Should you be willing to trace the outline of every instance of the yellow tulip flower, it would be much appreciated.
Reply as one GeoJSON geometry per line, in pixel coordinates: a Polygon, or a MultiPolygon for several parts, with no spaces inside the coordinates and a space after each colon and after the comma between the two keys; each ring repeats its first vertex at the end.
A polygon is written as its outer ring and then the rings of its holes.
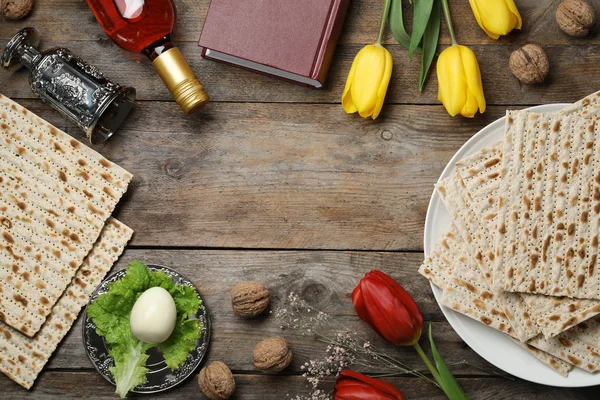
{"type": "Polygon", "coordinates": [[[505,35],[514,29],[521,29],[522,25],[522,20],[519,12],[513,0],[469,0],[473,12],[478,24],[491,38],[496,39],[500,36],[505,35]]]}
{"type": "Polygon", "coordinates": [[[352,64],[346,83],[342,97],[342,105],[347,114],[358,112],[361,117],[376,119],[381,110],[387,90],[391,75],[393,63],[391,53],[380,44],[366,45],[356,56],[352,64]]]}
{"type": "Polygon", "coordinates": [[[438,92],[438,100],[442,102],[448,113],[452,116],[460,114],[466,117],[473,118],[478,109],[482,114],[486,108],[486,102],[484,96],[479,66],[475,54],[467,47],[460,45],[453,45],[443,51],[440,55],[437,62],[438,92]]]}

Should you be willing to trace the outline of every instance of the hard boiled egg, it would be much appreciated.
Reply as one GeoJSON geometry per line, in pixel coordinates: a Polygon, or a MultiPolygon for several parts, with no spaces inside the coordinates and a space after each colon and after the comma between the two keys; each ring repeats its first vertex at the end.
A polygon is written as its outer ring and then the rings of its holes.
{"type": "Polygon", "coordinates": [[[155,344],[161,343],[168,339],[174,329],[177,315],[175,303],[172,297],[168,291],[161,287],[154,287],[145,291],[138,299],[131,310],[130,319],[130,327],[135,337],[144,342],[155,344]]]}

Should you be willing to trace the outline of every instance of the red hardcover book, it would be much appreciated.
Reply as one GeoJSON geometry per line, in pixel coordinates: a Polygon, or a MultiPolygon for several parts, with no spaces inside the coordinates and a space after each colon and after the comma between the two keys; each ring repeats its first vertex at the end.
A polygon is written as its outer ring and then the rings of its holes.
{"type": "Polygon", "coordinates": [[[319,88],[323,86],[343,23],[349,0],[212,0],[206,18],[199,42],[203,57],[232,64],[305,85],[319,88]]]}

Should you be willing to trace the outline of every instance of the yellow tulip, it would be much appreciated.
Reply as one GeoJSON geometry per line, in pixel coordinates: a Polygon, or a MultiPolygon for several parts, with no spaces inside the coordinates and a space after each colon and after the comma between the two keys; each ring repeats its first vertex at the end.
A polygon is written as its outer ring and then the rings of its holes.
{"type": "Polygon", "coordinates": [[[499,36],[508,34],[512,29],[521,29],[522,25],[522,20],[519,12],[513,0],[469,0],[473,12],[479,26],[493,39],[498,39],[499,36]]]}
{"type": "Polygon", "coordinates": [[[452,116],[460,114],[466,117],[473,118],[478,109],[482,114],[486,108],[486,104],[484,96],[479,66],[475,54],[467,47],[460,45],[454,45],[444,50],[440,55],[437,62],[438,92],[438,100],[442,102],[448,113],[452,116]]]}
{"type": "Polygon", "coordinates": [[[346,83],[342,97],[342,105],[347,114],[358,112],[361,117],[376,119],[381,110],[387,90],[391,75],[393,63],[391,53],[380,44],[366,45],[356,56],[352,64],[346,83]]]}

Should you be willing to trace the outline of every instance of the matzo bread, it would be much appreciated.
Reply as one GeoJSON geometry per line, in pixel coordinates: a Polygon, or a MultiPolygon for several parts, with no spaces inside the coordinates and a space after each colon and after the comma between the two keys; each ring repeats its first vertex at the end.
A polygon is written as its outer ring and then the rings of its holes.
{"type": "Polygon", "coordinates": [[[541,335],[531,340],[529,344],[535,347],[570,363],[580,368],[592,373],[600,371],[600,348],[598,344],[600,337],[600,322],[597,317],[580,324],[568,330],[553,338],[545,338],[541,335]]]}
{"type": "MultiPolygon", "coordinates": [[[[488,280],[484,278],[471,258],[457,254],[442,257],[443,248],[456,250],[460,250],[462,238],[453,234],[444,236],[447,246],[435,246],[439,250],[434,252],[420,268],[421,273],[433,282],[437,281],[443,291],[442,304],[467,316],[510,335],[515,335],[511,329],[505,329],[511,323],[502,312],[500,306],[491,290],[488,280]],[[450,259],[455,259],[454,265],[450,266],[445,262],[450,259]],[[464,268],[470,272],[460,271],[464,268]]],[[[526,343],[518,342],[536,357],[561,374],[565,375],[571,368],[566,364],[571,364],[592,372],[600,370],[600,350],[598,343],[600,336],[600,323],[595,319],[581,324],[552,338],[544,338],[541,334],[526,343]]]]}
{"type": "Polygon", "coordinates": [[[437,286],[443,289],[448,286],[447,279],[452,266],[459,257],[468,255],[466,246],[460,238],[455,226],[453,224],[447,233],[445,233],[425,260],[418,271],[437,286]]]}
{"type": "MultiPolygon", "coordinates": [[[[493,261],[493,249],[491,244],[495,242],[497,207],[493,207],[499,196],[499,189],[500,183],[498,174],[501,156],[497,145],[490,149],[485,149],[457,163],[457,172],[465,183],[464,188],[470,200],[469,204],[470,210],[483,225],[478,229],[486,229],[490,232],[486,235],[479,232],[472,241],[478,245],[477,249],[481,262],[486,264],[485,269],[492,269],[493,261]]],[[[600,302],[593,300],[586,300],[522,294],[516,299],[512,293],[513,300],[520,303],[525,302],[524,311],[530,315],[546,337],[552,337],[573,326],[600,313],[600,302]]],[[[514,313],[523,308],[522,304],[510,305],[509,312],[514,313]]]]}
{"type": "MultiPolygon", "coordinates": [[[[455,302],[452,298],[444,300],[447,290],[454,288],[458,290],[461,286],[452,281],[453,264],[456,267],[459,263],[475,265],[467,252],[467,248],[463,240],[452,225],[449,231],[445,233],[419,269],[420,273],[444,291],[442,299],[443,304],[454,309],[455,302]]],[[[499,306],[492,297],[484,296],[486,302],[485,307],[488,312],[487,316],[479,310],[472,312],[474,307],[466,307],[461,304],[477,304],[476,299],[471,297],[469,292],[467,298],[458,300],[461,305],[455,310],[481,322],[489,320],[496,322],[492,326],[498,326],[503,322],[506,327],[509,323],[499,311],[499,306]]],[[[531,346],[523,346],[523,348],[531,353],[538,359],[565,377],[572,366],[566,362],[543,351],[538,350],[531,346]]],[[[512,334],[511,330],[507,328],[507,332],[512,334]]]]}
{"type": "Polygon", "coordinates": [[[488,326],[505,333],[511,336],[515,336],[515,332],[501,305],[496,301],[489,301],[495,297],[489,289],[490,287],[488,283],[481,280],[482,275],[477,266],[467,256],[458,259],[452,267],[449,273],[448,285],[443,291],[442,304],[459,312],[483,323],[488,326]]]}
{"type": "MultiPolygon", "coordinates": [[[[436,186],[442,197],[444,203],[452,215],[453,221],[468,247],[469,251],[476,263],[478,269],[486,281],[479,284],[488,286],[493,289],[492,279],[489,268],[490,264],[485,262],[488,257],[493,257],[493,250],[485,251],[485,245],[480,244],[490,241],[490,234],[479,215],[473,212],[473,207],[469,198],[463,194],[462,181],[458,175],[454,175],[439,182],[436,186]]],[[[500,307],[508,319],[516,337],[523,342],[539,334],[540,330],[531,316],[527,311],[526,305],[519,294],[512,293],[494,289],[493,294],[500,307]]],[[[457,275],[457,279],[462,278],[457,275]]]]}
{"type": "MultiPolygon", "coordinates": [[[[574,332],[580,332],[584,335],[575,335],[572,342],[565,339],[567,332],[563,335],[553,338],[536,337],[534,340],[560,356],[575,364],[580,365],[585,361],[588,361],[587,369],[592,370],[596,368],[593,364],[594,360],[585,357],[597,355],[597,344],[600,337],[594,329],[586,328],[592,323],[585,323],[574,329],[572,329],[567,333],[573,337],[574,332]],[[566,348],[575,346],[577,352],[571,354],[566,348]],[[569,353],[571,357],[566,357],[569,353]],[[587,336],[588,341],[584,340],[587,336]]],[[[468,179],[463,180],[463,185],[470,188],[467,192],[475,193],[476,198],[485,198],[481,194],[491,196],[488,203],[484,204],[478,203],[477,206],[480,206],[480,211],[471,212],[467,217],[472,217],[472,214],[476,214],[490,216],[483,221],[487,221],[488,230],[495,229],[496,223],[494,220],[496,218],[494,205],[497,203],[497,191],[493,187],[494,183],[489,183],[498,179],[498,170],[494,171],[491,177],[487,176],[480,182],[481,176],[477,170],[474,168],[466,178],[476,178],[468,182],[468,179]]],[[[552,303],[542,296],[528,295],[524,295],[523,298],[534,299],[540,301],[542,305],[547,306],[545,311],[552,310],[555,314],[560,312],[560,316],[578,314],[581,310],[581,314],[585,319],[587,314],[593,314],[598,312],[593,307],[586,309],[586,306],[595,306],[596,302],[586,300],[570,299],[551,299],[552,303]]],[[[481,162],[480,169],[483,174],[487,174],[490,167],[495,167],[498,163],[498,157],[491,164],[483,166],[489,161],[489,158],[499,154],[498,145],[490,151],[485,151],[481,154],[472,155],[466,163],[472,165],[481,162]]],[[[444,263],[434,263],[429,256],[419,271],[435,283],[436,276],[443,276],[443,271],[436,271],[432,266],[438,266],[444,263]]],[[[457,300],[464,303],[462,305],[474,304],[477,299],[473,297],[474,289],[476,285],[471,286],[471,282],[462,280],[460,288],[468,288],[463,296],[457,296],[457,300]]],[[[474,273],[471,279],[478,284],[486,279],[482,276],[477,276],[478,271],[481,274],[484,270],[478,269],[473,262],[472,267],[467,268],[474,273]]],[[[452,274],[462,274],[462,276],[469,276],[469,274],[461,270],[460,263],[456,263],[453,267],[446,269],[452,274]]],[[[443,279],[436,280],[447,288],[451,278],[447,276],[443,279]]],[[[474,307],[469,306],[467,311],[470,317],[482,320],[477,317],[477,312],[474,313],[470,310],[474,307]]],[[[485,313],[490,311],[489,304],[484,307],[477,307],[485,313]]],[[[579,101],[580,105],[584,107],[589,105],[593,102],[587,101],[579,101]]],[[[514,121],[514,118],[508,118],[507,132],[514,121]]],[[[571,111],[581,111],[581,107],[571,107],[571,111]]],[[[484,300],[494,301],[494,299],[485,295],[484,300]]],[[[452,296],[452,292],[445,295],[447,301],[452,296]]],[[[589,114],[591,110],[583,110],[582,114],[589,114]]],[[[552,315],[551,321],[556,321],[556,315],[552,315]]],[[[450,210],[451,214],[456,215],[456,210],[450,210]]],[[[439,258],[433,251],[433,258],[439,258]]],[[[568,324],[574,321],[563,321],[568,324]]],[[[523,347],[531,349],[531,345],[523,347]]],[[[587,97],[599,97],[595,94],[592,96],[587,97]]],[[[493,315],[498,316],[497,310],[493,315]]],[[[502,173],[502,169],[500,169],[500,176],[502,173]]],[[[477,252],[472,253],[477,256],[477,252]]],[[[490,271],[494,272],[493,267],[490,271]]],[[[597,113],[597,110],[591,112],[597,113]]],[[[561,329],[566,328],[563,325],[561,329]]],[[[484,286],[481,289],[485,290],[484,286]]],[[[561,368],[554,368],[558,370],[561,368]]]]}
{"type": "Polygon", "coordinates": [[[588,117],[588,116],[597,114],[598,110],[600,107],[600,91],[597,91],[570,105],[564,108],[559,111],[558,115],[567,115],[575,113],[583,117],[588,117]]]}
{"type": "Polygon", "coordinates": [[[126,189],[132,175],[6,97],[0,95],[0,262],[0,320],[30,337],[37,332],[96,241],[106,221],[126,189]]]}
{"type": "Polygon", "coordinates": [[[596,120],[570,116],[556,117],[530,113],[521,113],[518,119],[512,137],[506,139],[503,160],[510,157],[509,166],[502,178],[497,241],[497,264],[503,272],[504,279],[498,282],[504,290],[581,298],[600,299],[600,271],[596,268],[600,209],[600,140],[596,140],[600,130],[600,124],[596,124],[596,120]]]}
{"type": "MultiPolygon", "coordinates": [[[[480,262],[486,264],[484,270],[491,270],[494,277],[493,244],[495,240],[497,221],[497,203],[499,195],[502,155],[500,149],[503,143],[499,142],[490,149],[484,149],[457,163],[457,172],[464,184],[460,188],[464,188],[470,201],[471,211],[482,223],[484,230],[486,225],[488,234],[477,233],[474,240],[478,247],[480,262]]],[[[509,303],[509,313],[514,313],[523,308],[522,301],[526,302],[526,313],[531,315],[545,336],[551,337],[579,323],[600,313],[600,305],[597,301],[529,295],[524,294],[517,298],[513,297],[513,301],[518,301],[517,305],[509,303]]],[[[570,113],[578,115],[595,115],[599,110],[590,108],[589,104],[585,109],[570,107],[570,113]]],[[[507,132],[511,127],[520,112],[510,110],[507,114],[507,132]]]]}
{"type": "Polygon", "coordinates": [[[518,340],[514,339],[512,340],[521,347],[529,352],[537,358],[543,363],[547,365],[553,369],[562,376],[567,377],[569,373],[574,367],[574,365],[556,357],[527,343],[523,343],[518,340]]]}
{"type": "Polygon", "coordinates": [[[29,389],[60,342],[74,323],[81,309],[86,305],[91,294],[104,277],[121,254],[132,235],[132,230],[114,219],[110,217],[97,242],[79,270],[53,308],[46,321],[40,330],[33,338],[29,338],[7,325],[0,323],[0,346],[3,350],[0,354],[0,371],[25,388],[29,389]]]}

